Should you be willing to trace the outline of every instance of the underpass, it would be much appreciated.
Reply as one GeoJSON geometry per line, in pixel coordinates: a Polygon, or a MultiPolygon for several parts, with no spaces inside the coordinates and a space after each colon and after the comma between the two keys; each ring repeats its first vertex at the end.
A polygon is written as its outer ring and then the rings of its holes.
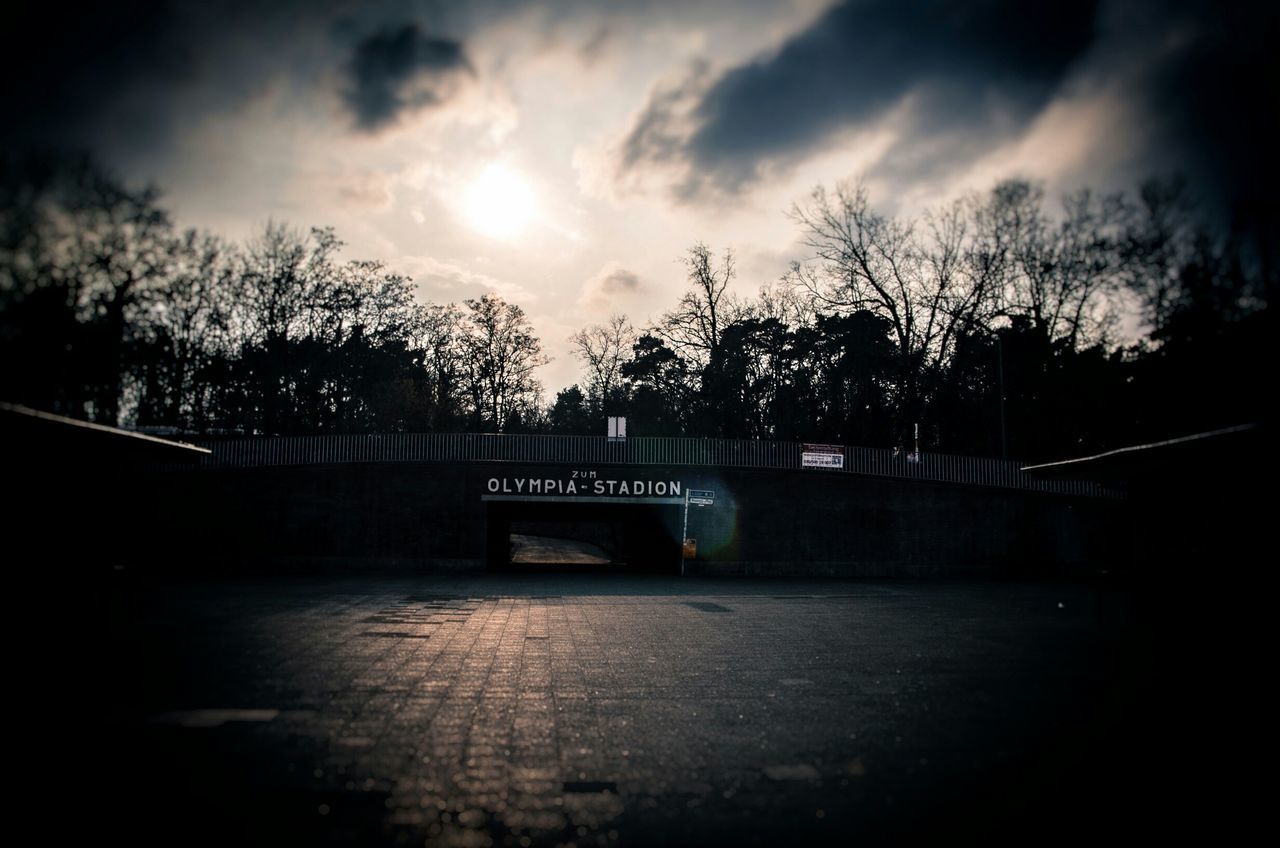
{"type": "MultiPolygon", "coordinates": [[[[939,576],[951,574],[1066,575],[1094,569],[1124,556],[1123,493],[1084,480],[1031,478],[1015,464],[991,459],[924,454],[914,460],[890,451],[838,446],[840,465],[808,466],[800,444],[703,439],[632,439],[623,444],[586,436],[397,435],[221,439],[202,442],[209,454],[183,467],[142,469],[137,484],[143,492],[161,489],[171,494],[153,507],[161,551],[197,534],[209,536],[190,568],[222,569],[229,560],[254,570],[368,570],[478,574],[512,565],[512,534],[567,539],[601,547],[608,566],[648,572],[716,575],[939,576]]],[[[133,551],[135,565],[145,561],[146,551],[133,551]]]]}

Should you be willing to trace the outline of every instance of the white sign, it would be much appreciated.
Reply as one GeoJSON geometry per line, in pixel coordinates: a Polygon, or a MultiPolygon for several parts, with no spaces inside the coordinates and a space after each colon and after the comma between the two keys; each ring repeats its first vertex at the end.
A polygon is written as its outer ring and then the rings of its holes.
{"type": "Polygon", "coordinates": [[[844,468],[844,446],[833,445],[811,444],[805,443],[802,450],[802,467],[827,468],[844,468]]]}
{"type": "Polygon", "coordinates": [[[607,425],[607,437],[611,440],[625,440],[626,436],[626,417],[609,417],[607,425]]]}
{"type": "Polygon", "coordinates": [[[487,479],[486,490],[491,495],[558,495],[601,496],[680,497],[683,492],[682,482],[677,480],[577,479],[576,474],[573,478],[554,478],[492,477],[487,479]]]}

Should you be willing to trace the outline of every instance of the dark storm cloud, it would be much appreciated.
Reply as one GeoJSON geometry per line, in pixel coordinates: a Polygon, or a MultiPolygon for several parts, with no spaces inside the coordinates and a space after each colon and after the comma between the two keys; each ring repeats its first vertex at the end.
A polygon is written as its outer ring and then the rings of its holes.
{"type": "Polygon", "coordinates": [[[662,162],[684,157],[688,149],[685,134],[691,104],[696,104],[704,93],[709,71],[706,62],[697,62],[687,73],[673,83],[662,85],[653,92],[646,107],[633,124],[619,149],[620,163],[623,168],[642,166],[648,161],[662,162]]]}
{"type": "Polygon", "coordinates": [[[1090,44],[1095,8],[1093,2],[1031,5],[1010,0],[910,3],[894,0],[871,0],[837,5],[770,55],[729,70],[709,84],[683,118],[671,106],[689,94],[678,86],[657,93],[624,141],[621,151],[623,165],[685,157],[693,173],[680,191],[693,196],[706,189],[734,191],[758,178],[764,166],[795,162],[843,130],[874,122],[910,94],[923,99],[914,118],[920,131],[945,131],[960,124],[998,120],[1021,125],[1049,99],[1067,70],[1090,44]],[[683,138],[672,128],[684,119],[688,122],[683,138]]]}
{"type": "Polygon", "coordinates": [[[445,96],[445,87],[460,73],[470,73],[472,69],[460,42],[432,36],[421,31],[415,23],[407,23],[397,28],[382,30],[361,41],[356,47],[350,65],[351,87],[346,93],[346,100],[361,130],[374,130],[392,123],[404,112],[439,103],[445,96]]]}
{"type": "Polygon", "coordinates": [[[156,71],[183,79],[195,73],[189,52],[169,38],[175,20],[170,8],[138,0],[124,0],[113,4],[6,4],[0,28],[6,37],[5,49],[0,51],[1,105],[0,136],[8,147],[36,144],[67,144],[81,141],[104,116],[105,106],[123,81],[156,71]]]}
{"type": "MultiPolygon", "coordinates": [[[[768,53],[723,69],[712,52],[653,92],[608,162],[620,186],[661,179],[685,200],[730,195],[780,175],[863,130],[878,130],[893,116],[894,144],[869,173],[894,185],[932,186],[1025,131],[1052,104],[1110,100],[1126,124],[1101,128],[1103,153],[1133,148],[1114,160],[1130,181],[1151,172],[1183,171],[1229,201],[1263,202],[1276,184],[1278,159],[1268,150],[1277,136],[1277,4],[1191,0],[1100,0],[1096,3],[1015,3],[1011,0],[847,0],[824,11],[768,53]]],[[[643,36],[659,23],[697,31],[723,20],[769,19],[775,28],[788,25],[771,1],[669,0],[603,4],[593,0],[475,0],[469,3],[324,0],[185,0],[78,3],[0,5],[0,29],[8,38],[0,59],[0,141],[6,148],[50,144],[88,148],[145,165],[227,126],[217,118],[242,114],[256,103],[267,103],[272,115],[305,113],[315,130],[331,119],[333,133],[376,131],[411,111],[445,101],[465,78],[491,29],[516,22],[533,44],[576,45],[586,62],[645,43],[643,36]]],[[[1091,160],[1069,178],[1096,184],[1109,177],[1091,160]]]]}
{"type": "Polygon", "coordinates": [[[385,126],[407,110],[443,101],[468,69],[467,55],[491,28],[516,21],[532,44],[576,43],[585,62],[597,60],[654,24],[678,18],[692,28],[734,14],[749,15],[771,7],[775,0],[692,2],[685,0],[603,3],[598,0],[470,0],[466,2],[381,0],[153,0],[61,0],[55,3],[0,3],[0,30],[6,38],[0,59],[0,141],[7,147],[50,144],[128,152],[135,158],[170,150],[188,128],[222,115],[237,115],[263,94],[282,93],[281,102],[306,109],[311,95],[334,97],[347,113],[337,130],[367,130],[385,126]]]}
{"type": "Polygon", "coordinates": [[[983,114],[992,99],[1009,105],[1026,115],[1045,102],[1067,67],[1089,43],[1094,3],[1032,4],[1006,0],[961,4],[939,0],[926,4],[881,0],[838,6],[769,59],[738,68],[724,75],[704,98],[697,116],[703,124],[690,142],[695,157],[724,157],[749,160],[799,148],[849,123],[875,117],[921,84],[945,89],[949,94],[930,103],[931,122],[941,125],[983,114]]]}
{"type": "Polygon", "coordinates": [[[618,269],[601,278],[601,289],[608,293],[622,293],[636,290],[640,284],[640,278],[634,273],[625,269],[618,269]]]}
{"type": "MultiPolygon", "coordinates": [[[[0,32],[6,37],[0,60],[0,140],[6,147],[55,145],[129,152],[168,151],[185,128],[216,115],[234,115],[267,91],[285,92],[291,104],[301,95],[337,96],[354,119],[338,129],[368,129],[386,125],[406,110],[442,101],[452,92],[451,79],[467,72],[465,48],[491,25],[519,18],[534,42],[552,28],[573,24],[590,28],[584,49],[593,57],[609,49],[614,22],[625,32],[671,9],[683,15],[687,2],[653,0],[652,5],[604,4],[591,0],[546,3],[535,0],[473,0],[468,3],[390,0],[273,0],[269,4],[256,0],[64,0],[54,3],[0,3],[0,32]]],[[[704,16],[716,12],[713,5],[700,10],[704,16]]]]}
{"type": "MultiPolygon", "coordinates": [[[[1104,162],[1085,161],[1073,167],[1069,179],[1130,185],[1149,174],[1180,172],[1191,178],[1205,200],[1233,206],[1272,205],[1280,168],[1269,150],[1277,133],[1276,4],[1221,4],[1191,0],[1111,0],[1099,3],[1026,4],[1003,0],[917,4],[891,0],[869,0],[836,5],[773,52],[709,77],[704,67],[656,89],[614,152],[613,168],[620,186],[643,184],[645,174],[655,175],[682,201],[722,198],[787,172],[813,154],[847,142],[857,130],[876,130],[892,115],[893,145],[868,172],[900,187],[933,185],[1005,143],[1019,139],[1051,103],[1068,103],[1083,116],[1091,103],[1109,101],[1120,124],[1101,128],[1091,143],[1104,162]]],[[[1046,165],[1056,153],[1045,147],[1046,165]]]]}
{"type": "Polygon", "coordinates": [[[1280,128],[1276,104],[1280,102],[1280,67],[1275,46],[1280,38],[1280,5],[1272,3],[1213,3],[1194,1],[1135,4],[1116,3],[1105,21],[1106,32],[1095,64],[1095,76],[1106,79],[1122,75],[1129,81],[1129,103],[1146,130],[1145,164],[1150,170],[1179,171],[1189,176],[1204,201],[1218,204],[1224,213],[1249,219],[1252,226],[1262,217],[1279,224],[1280,165],[1274,151],[1280,128]]]}
{"type": "Polygon", "coordinates": [[[422,6],[412,19],[399,2],[354,4],[321,0],[286,0],[265,4],[242,0],[121,1],[112,3],[31,4],[3,10],[3,30],[10,40],[0,55],[0,70],[6,82],[0,91],[0,140],[8,146],[49,145],[136,151],[169,149],[184,128],[218,114],[234,115],[266,92],[288,92],[290,103],[302,95],[337,96],[349,108],[357,128],[368,130],[387,124],[405,110],[441,101],[450,93],[449,79],[468,70],[462,39],[450,37],[450,27],[461,26],[451,7],[422,6]]]}

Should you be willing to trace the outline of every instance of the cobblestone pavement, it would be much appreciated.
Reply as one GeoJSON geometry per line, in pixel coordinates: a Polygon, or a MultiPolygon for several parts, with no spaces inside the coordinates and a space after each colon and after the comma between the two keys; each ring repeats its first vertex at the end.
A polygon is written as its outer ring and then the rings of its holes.
{"type": "Polygon", "coordinates": [[[972,583],[913,584],[800,580],[718,581],[583,575],[511,575],[479,579],[362,577],[143,585],[121,580],[112,590],[108,670],[114,683],[106,757],[121,772],[108,781],[106,830],[134,842],[174,844],[205,839],[287,845],[332,842],[485,846],[873,842],[918,837],[983,840],[1057,835],[1083,815],[1078,777],[1123,773],[1124,761],[1109,761],[1113,732],[1124,720],[1128,614],[1123,598],[1085,587],[972,583]]]}

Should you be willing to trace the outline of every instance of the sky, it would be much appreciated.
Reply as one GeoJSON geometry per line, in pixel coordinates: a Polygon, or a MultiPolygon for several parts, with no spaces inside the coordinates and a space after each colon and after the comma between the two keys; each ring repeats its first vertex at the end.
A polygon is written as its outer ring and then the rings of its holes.
{"type": "Polygon", "coordinates": [[[673,305],[686,285],[681,257],[696,241],[737,253],[737,292],[748,297],[806,255],[788,209],[818,185],[862,178],[879,209],[908,217],[1011,176],[1039,180],[1051,195],[1080,188],[1129,189],[1146,176],[1182,174],[1207,207],[1223,210],[1272,198],[1277,93],[1268,53],[1277,41],[1277,13],[1266,5],[1145,0],[1052,3],[832,0],[360,2],[219,0],[35,5],[4,11],[4,145],[85,149],[129,182],[155,182],[178,223],[242,240],[271,219],[337,229],[347,258],[376,259],[413,278],[424,302],[457,302],[493,291],[525,308],[552,361],[540,374],[549,394],[579,378],[567,338],[577,329],[622,312],[641,328],[673,305]]]}

